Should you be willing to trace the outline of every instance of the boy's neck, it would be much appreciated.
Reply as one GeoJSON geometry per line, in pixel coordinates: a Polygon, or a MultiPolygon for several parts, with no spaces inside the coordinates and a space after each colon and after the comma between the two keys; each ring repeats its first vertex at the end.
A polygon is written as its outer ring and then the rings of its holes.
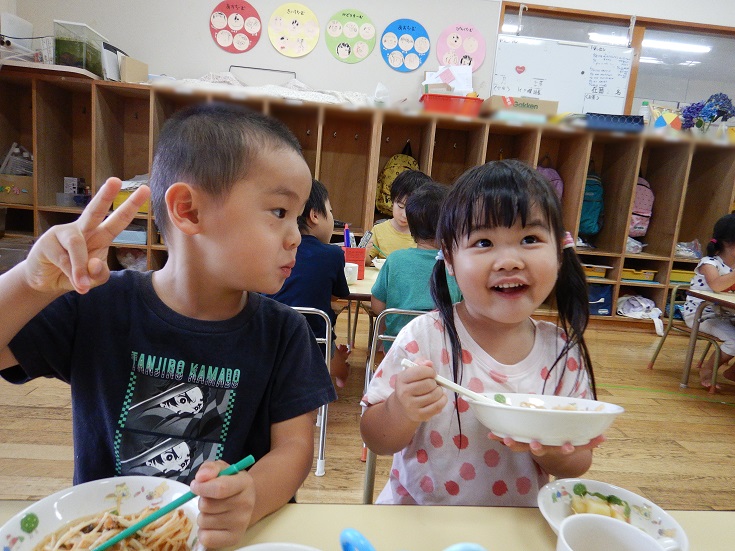
{"type": "Polygon", "coordinates": [[[418,249],[433,250],[437,250],[438,248],[434,240],[416,240],[416,244],[418,249]]]}

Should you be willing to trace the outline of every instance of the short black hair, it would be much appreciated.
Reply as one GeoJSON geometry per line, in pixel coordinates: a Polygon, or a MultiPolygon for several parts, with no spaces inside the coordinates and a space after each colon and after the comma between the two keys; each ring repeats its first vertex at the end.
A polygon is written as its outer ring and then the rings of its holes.
{"type": "Polygon", "coordinates": [[[312,210],[318,214],[323,216],[327,216],[326,206],[326,202],[329,198],[327,188],[319,181],[312,178],[312,185],[309,197],[306,203],[302,213],[297,220],[300,233],[303,234],[308,233],[309,227],[308,222],[312,210]]]}
{"type": "Polygon", "coordinates": [[[449,190],[448,186],[431,181],[424,184],[409,197],[405,206],[406,216],[410,232],[415,241],[435,240],[441,205],[449,190]]]}
{"type": "Polygon", "coordinates": [[[160,133],[151,171],[150,180],[152,208],[159,231],[166,237],[169,224],[165,195],[169,187],[175,182],[184,182],[197,187],[216,198],[226,197],[236,183],[247,177],[257,157],[266,150],[290,149],[301,154],[300,144],[291,131],[281,121],[238,105],[224,102],[209,102],[196,104],[179,111],[166,121],[160,133]]]}
{"type": "Polygon", "coordinates": [[[401,201],[405,202],[409,198],[412,193],[428,182],[433,182],[432,179],[421,171],[408,169],[398,174],[392,183],[390,195],[392,202],[401,201]]]}

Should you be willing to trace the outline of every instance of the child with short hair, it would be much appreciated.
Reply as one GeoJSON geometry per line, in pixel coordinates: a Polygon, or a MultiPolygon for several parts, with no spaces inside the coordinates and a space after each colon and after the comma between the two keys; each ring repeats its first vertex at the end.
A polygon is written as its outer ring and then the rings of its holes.
{"type": "MultiPolygon", "coordinates": [[[[302,241],[296,252],[296,263],[290,275],[284,283],[280,291],[270,296],[274,299],[290,306],[317,308],[327,313],[334,327],[337,317],[331,305],[333,298],[346,298],[350,293],[344,272],[345,257],[341,247],[329,245],[334,228],[334,220],[327,188],[315,178],[312,182],[311,192],[301,215],[297,218],[302,241]]],[[[332,335],[332,358],[330,369],[338,387],[344,387],[349,371],[349,366],[347,362],[350,352],[346,345],[335,346],[336,336],[333,330],[332,335]]],[[[307,319],[315,335],[325,335],[325,323],[323,319],[310,315],[307,319]]]]}
{"type": "Polygon", "coordinates": [[[479,393],[516,392],[595,398],[594,377],[583,335],[589,316],[585,277],[573,247],[573,238],[563,230],[560,203],[554,191],[538,173],[518,160],[494,161],[467,171],[453,185],[443,205],[437,235],[442,254],[432,274],[431,291],[438,310],[416,318],[403,328],[372,380],[364,399],[368,406],[361,420],[362,437],[369,448],[380,454],[394,454],[389,480],[377,503],[536,506],[537,492],[553,476],[575,478],[591,466],[593,448],[605,439],[600,435],[584,445],[543,446],[538,442],[526,444],[492,435],[475,417],[464,399],[438,386],[434,378],[437,373],[479,393]],[[560,326],[530,317],[554,290],[560,326]],[[455,276],[464,299],[453,305],[445,273],[455,276]],[[420,365],[404,369],[400,366],[404,357],[420,365]]]}
{"type": "MultiPolygon", "coordinates": [[[[735,283],[735,221],[735,214],[729,214],[722,217],[715,223],[712,237],[707,245],[706,255],[700,260],[690,284],[691,290],[722,292],[730,289],[735,283]]],[[[704,308],[699,329],[723,341],[720,347],[720,366],[714,366],[714,352],[700,368],[700,383],[704,388],[711,389],[714,370],[728,363],[735,355],[735,316],[730,312],[717,314],[714,308],[710,305],[704,308]]],[[[683,308],[683,318],[688,327],[693,327],[696,311],[702,300],[689,295],[683,308]]],[[[726,379],[735,383],[735,366],[731,366],[721,374],[726,379]]]]}
{"type": "MultiPolygon", "coordinates": [[[[448,186],[437,184],[432,180],[414,192],[406,202],[405,210],[410,232],[416,243],[416,248],[409,248],[395,251],[390,255],[381,269],[372,288],[371,309],[376,315],[388,308],[395,308],[430,311],[435,307],[429,289],[429,282],[437,260],[438,246],[436,239],[436,231],[441,205],[449,190],[448,186]]],[[[385,318],[385,334],[395,336],[410,320],[409,316],[391,315],[385,318]]],[[[458,302],[462,297],[454,277],[449,276],[447,281],[452,302],[458,302]]],[[[386,352],[390,349],[391,341],[384,341],[384,348],[386,352]]]]}
{"type": "Polygon", "coordinates": [[[229,104],[211,103],[189,107],[173,115],[161,130],[150,176],[154,220],[167,241],[168,260],[158,272],[110,272],[106,262],[112,239],[129,224],[150,194],[145,185],[108,216],[122,182],[109,178],[75,222],[51,227],[36,242],[26,260],[0,276],[0,376],[17,384],[38,377],[54,377],[71,383],[72,393],[76,483],[119,475],[154,474],[187,482],[199,497],[198,541],[208,549],[235,545],[249,526],[290,500],[308,474],[313,460],[314,411],[336,397],[323,357],[302,315],[258,293],[276,293],[293,268],[300,235],[296,221],[311,190],[311,174],[293,134],[277,120],[229,104]],[[217,479],[219,471],[251,453],[257,461],[249,471],[217,479]]]}
{"type": "Polygon", "coordinates": [[[385,258],[394,251],[417,246],[409,230],[405,210],[405,204],[411,194],[425,184],[433,181],[430,177],[420,171],[408,169],[402,172],[396,177],[391,186],[392,218],[372,226],[372,236],[366,247],[367,251],[365,263],[369,266],[374,258],[385,258]]]}

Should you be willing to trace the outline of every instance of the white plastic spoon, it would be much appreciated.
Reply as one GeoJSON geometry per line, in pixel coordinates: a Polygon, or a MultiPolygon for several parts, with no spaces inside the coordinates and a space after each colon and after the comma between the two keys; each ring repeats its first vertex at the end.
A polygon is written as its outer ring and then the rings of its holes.
{"type": "MultiPolygon", "coordinates": [[[[435,378],[438,385],[453,391],[461,395],[471,399],[477,402],[485,403],[495,405],[499,405],[496,401],[488,397],[470,390],[451,381],[436,373],[435,378]]],[[[401,362],[402,367],[416,367],[419,365],[405,358],[401,362]]]]}

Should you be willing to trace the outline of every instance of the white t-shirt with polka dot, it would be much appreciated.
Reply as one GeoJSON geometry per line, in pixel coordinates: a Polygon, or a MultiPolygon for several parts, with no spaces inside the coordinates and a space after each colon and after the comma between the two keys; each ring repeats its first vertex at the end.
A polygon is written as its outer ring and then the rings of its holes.
{"type": "MultiPolygon", "coordinates": [[[[700,272],[700,267],[704,265],[713,265],[717,270],[719,275],[724,275],[732,272],[731,268],[725,264],[719,256],[706,256],[701,259],[694,271],[695,275],[690,282],[690,289],[695,290],[712,292],[713,291],[707,283],[705,276],[700,272]]],[[[692,320],[697,308],[703,300],[692,296],[688,296],[683,308],[683,317],[687,320],[692,320]]],[[[712,305],[707,305],[703,311],[702,316],[706,318],[715,315],[712,305]]],[[[691,327],[691,322],[687,322],[691,327]]]]}
{"type": "MultiPolygon", "coordinates": [[[[389,480],[376,502],[399,504],[454,505],[537,506],[537,492],[549,479],[527,452],[514,452],[487,437],[489,430],[478,422],[461,396],[456,405],[460,412],[461,434],[455,410],[455,394],[445,389],[449,402],[442,412],[419,426],[410,444],[394,455],[389,480]]],[[[459,319],[455,307],[455,321],[463,349],[463,385],[477,392],[510,392],[554,394],[584,398],[592,397],[586,372],[580,369],[581,361],[577,346],[549,373],[550,369],[564,344],[565,335],[555,324],[535,320],[535,342],[529,355],[517,365],[499,364],[473,340],[459,319]]],[[[438,373],[452,380],[449,346],[437,311],[415,318],[402,330],[372,379],[363,403],[376,404],[386,400],[394,389],[395,375],[402,370],[400,363],[404,357],[414,361],[429,359],[438,373]]]]}

